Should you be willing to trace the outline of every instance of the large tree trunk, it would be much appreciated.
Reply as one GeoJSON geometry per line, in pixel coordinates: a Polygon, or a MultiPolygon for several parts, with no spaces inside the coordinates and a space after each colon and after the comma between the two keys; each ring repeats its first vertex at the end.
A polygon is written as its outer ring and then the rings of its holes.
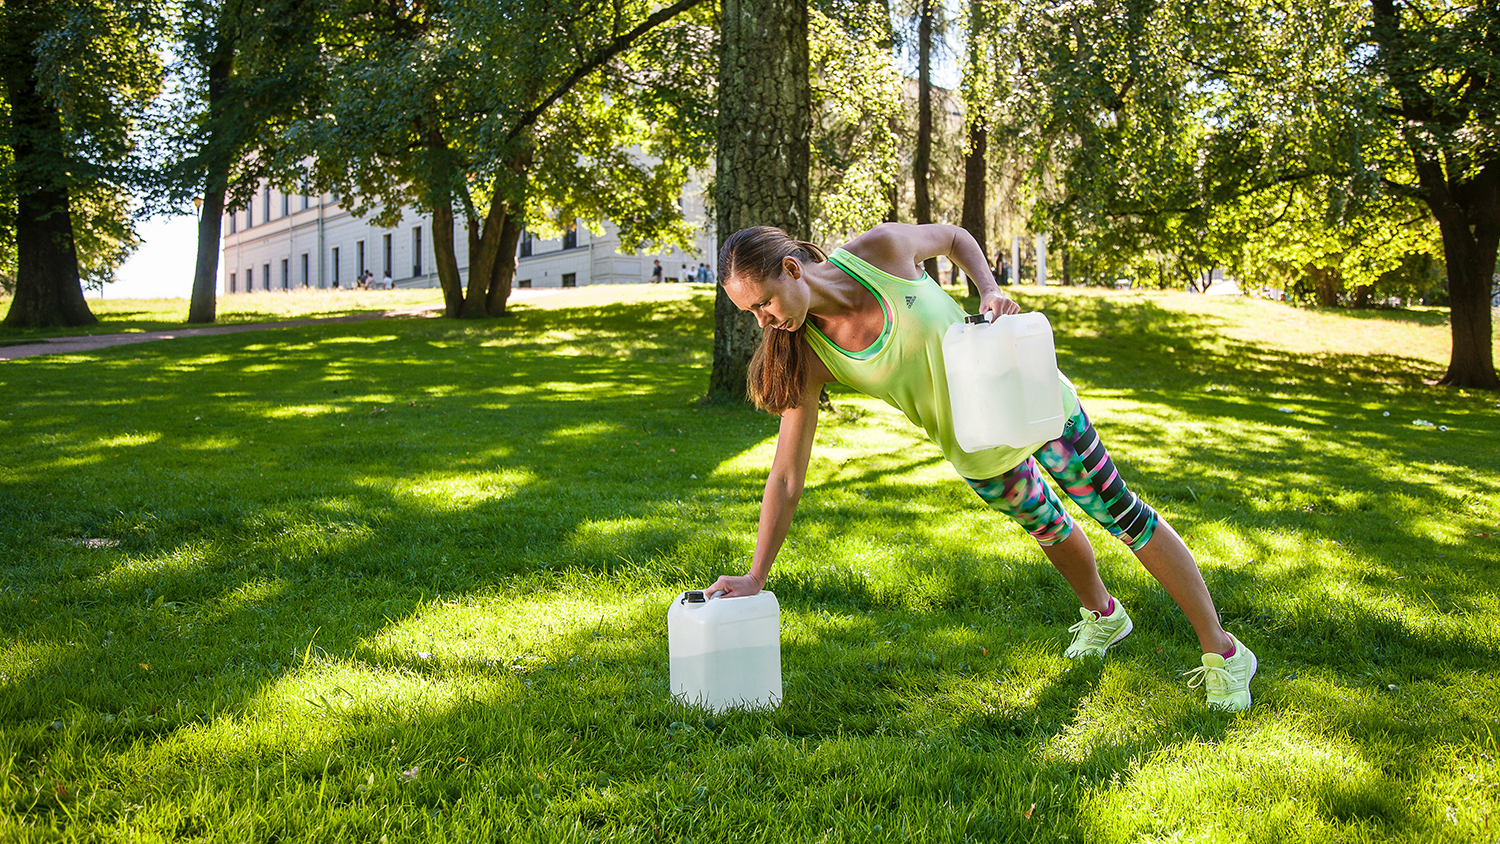
{"type": "Polygon", "coordinates": [[[520,232],[521,214],[526,202],[526,185],[533,154],[529,149],[510,160],[510,176],[497,176],[492,186],[489,207],[483,224],[476,233],[472,219],[469,226],[470,237],[469,280],[463,310],[463,317],[504,316],[515,270],[514,255],[520,232]]]}
{"type": "Polygon", "coordinates": [[[211,63],[208,69],[209,132],[211,136],[207,146],[209,161],[205,177],[203,200],[198,225],[197,255],[188,318],[188,323],[213,323],[216,319],[216,288],[220,257],[222,222],[232,152],[217,145],[212,135],[223,120],[228,81],[232,66],[232,57],[221,48],[220,54],[225,57],[211,63]]]}
{"type": "Polygon", "coordinates": [[[227,170],[208,174],[205,194],[198,223],[197,255],[187,323],[211,323],[216,321],[216,290],[219,267],[222,223],[225,201],[227,174],[227,170]]]}
{"type": "MultiPolygon", "coordinates": [[[[987,133],[980,115],[973,115],[969,134],[969,149],[965,157],[965,179],[961,226],[975,238],[984,254],[988,256],[986,234],[987,133]]],[[[968,296],[978,296],[979,292],[974,279],[968,279],[968,296]]]]}
{"type": "MultiPolygon", "coordinates": [[[[98,322],[87,306],[82,291],[66,181],[68,172],[59,112],[38,89],[36,74],[37,63],[32,51],[33,33],[11,31],[4,63],[5,82],[9,99],[16,207],[17,272],[14,298],[3,324],[9,327],[81,326],[98,322]]],[[[31,10],[11,10],[11,15],[22,16],[31,10]]]]}
{"type": "Polygon", "coordinates": [[[1449,386],[1500,390],[1500,381],[1494,367],[1492,293],[1496,264],[1497,240],[1493,233],[1498,228],[1495,221],[1500,214],[1491,216],[1490,236],[1482,241],[1474,234],[1483,228],[1440,223],[1448,273],[1452,343],[1449,369],[1438,383],[1449,386]]]}
{"type": "Polygon", "coordinates": [[[454,242],[454,218],[451,201],[433,203],[431,237],[434,260],[445,301],[444,317],[457,318],[462,317],[464,306],[464,295],[462,282],[457,263],[454,242]]]}
{"type": "MultiPolygon", "coordinates": [[[[811,121],[808,44],[808,15],[806,3],[795,0],[723,0],[721,7],[721,43],[717,148],[716,222],[719,247],[737,230],[755,225],[776,225],[798,240],[810,238],[809,152],[811,121]]],[[[761,334],[752,315],[738,311],[720,286],[716,293],[714,357],[708,396],[710,401],[745,402],[747,365],[761,334]]]]}
{"type": "MultiPolygon", "coordinates": [[[[914,177],[915,215],[917,224],[929,224],[933,222],[928,181],[930,168],[932,129],[931,82],[931,61],[933,26],[932,0],[921,0],[918,43],[919,56],[918,103],[918,128],[914,162],[914,177]]],[[[936,280],[938,276],[937,258],[929,258],[924,263],[924,267],[929,276],[936,280]]]]}
{"type": "Polygon", "coordinates": [[[523,218],[517,210],[507,214],[502,229],[498,257],[493,263],[486,309],[491,317],[506,317],[508,299],[511,292],[516,270],[516,249],[523,227],[523,218]]]}
{"type": "Polygon", "coordinates": [[[1475,173],[1449,168],[1414,142],[1411,146],[1424,198],[1439,224],[1448,274],[1452,344],[1449,368],[1439,383],[1447,386],[1500,389],[1500,379],[1495,371],[1492,340],[1493,322],[1491,298],[1500,238],[1500,158],[1489,161],[1475,173]]]}
{"type": "MultiPolygon", "coordinates": [[[[1484,109],[1483,98],[1447,101],[1449,81],[1438,82],[1438,93],[1429,88],[1434,24],[1418,15],[1406,19],[1414,22],[1414,29],[1404,29],[1403,10],[1394,0],[1372,0],[1372,34],[1377,45],[1379,60],[1399,102],[1398,112],[1406,123],[1405,138],[1418,178],[1420,198],[1427,204],[1440,227],[1448,273],[1452,343],[1449,367],[1440,385],[1500,390],[1500,380],[1494,368],[1492,298],[1497,251],[1500,247],[1500,157],[1488,151],[1475,160],[1454,145],[1453,130],[1469,131],[1453,123],[1454,116],[1478,105],[1481,125],[1494,125],[1494,108],[1484,109]]],[[[1466,14],[1475,14],[1474,24],[1483,26],[1477,16],[1494,14],[1480,6],[1458,13],[1458,22],[1443,25],[1463,27],[1468,21],[1466,14]]],[[[1493,37],[1484,41],[1491,64],[1498,53],[1493,37]]],[[[1473,92],[1486,76],[1478,70],[1474,84],[1453,88],[1473,92]]]]}
{"type": "Polygon", "coordinates": [[[503,227],[508,215],[508,204],[498,178],[491,194],[488,211],[476,238],[472,221],[469,226],[470,236],[469,272],[467,291],[461,314],[466,318],[476,318],[488,315],[488,299],[494,267],[500,253],[500,241],[503,227]]]}

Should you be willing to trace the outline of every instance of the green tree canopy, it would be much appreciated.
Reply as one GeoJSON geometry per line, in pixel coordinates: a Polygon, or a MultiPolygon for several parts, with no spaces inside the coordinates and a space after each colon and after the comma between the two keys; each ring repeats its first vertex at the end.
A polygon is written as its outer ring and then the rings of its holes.
{"type": "Polygon", "coordinates": [[[645,2],[518,2],[498,4],[476,0],[402,6],[371,0],[334,0],[333,19],[341,23],[329,37],[323,70],[328,99],[325,111],[294,128],[301,152],[311,157],[310,181],[344,197],[352,211],[391,225],[406,205],[432,214],[435,257],[449,316],[503,315],[514,270],[512,256],[523,224],[541,232],[579,220],[596,225],[606,218],[617,225],[626,248],[652,241],[689,247],[693,232],[683,223],[677,201],[691,169],[705,164],[712,139],[714,31],[697,0],[682,0],[661,9],[645,2]],[[455,214],[467,223],[470,250],[468,291],[461,289],[453,240],[455,214]]]}

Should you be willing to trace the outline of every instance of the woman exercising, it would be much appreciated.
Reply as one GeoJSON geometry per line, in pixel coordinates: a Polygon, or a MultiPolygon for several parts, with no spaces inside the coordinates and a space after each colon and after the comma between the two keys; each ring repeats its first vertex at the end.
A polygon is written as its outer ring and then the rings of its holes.
{"type": "Polygon", "coordinates": [[[727,240],[719,257],[721,285],[737,307],[755,315],[765,335],[750,364],[747,389],[756,405],[781,417],[775,454],[763,496],[756,546],[750,572],[741,576],[722,575],[710,588],[731,597],[755,594],[764,587],[804,488],[823,385],[835,381],[890,403],[926,432],[958,472],[990,507],[1018,521],[1071,586],[1082,606],[1066,657],[1102,656],[1134,628],[1128,613],[1100,580],[1091,544],[1041,475],[1044,470],[1087,513],[1128,546],[1177,603],[1195,629],[1204,656],[1189,686],[1204,685],[1210,707],[1238,712],[1251,706],[1249,683],[1258,666],[1253,652],[1221,627],[1215,607],[1194,558],[1173,528],[1125,486],[1066,377],[1058,377],[1067,421],[1059,439],[1020,448],[1003,447],[965,453],[956,442],[942,353],[943,333],[965,313],[919,266],[926,258],[944,255],[964,270],[981,291],[980,311],[996,316],[1018,313],[1020,306],[1000,293],[976,240],[959,226],[889,224],[862,233],[829,255],[770,226],[740,230],[727,240]]]}

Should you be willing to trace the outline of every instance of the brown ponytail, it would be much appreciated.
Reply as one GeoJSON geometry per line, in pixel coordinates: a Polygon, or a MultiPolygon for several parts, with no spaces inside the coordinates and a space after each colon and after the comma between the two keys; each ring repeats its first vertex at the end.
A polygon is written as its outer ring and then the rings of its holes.
{"type": "MultiPolygon", "coordinates": [[[[775,329],[762,331],[762,341],[749,362],[747,377],[747,394],[757,407],[778,415],[800,404],[805,388],[811,351],[803,339],[805,324],[794,331],[775,329]]],[[[732,279],[760,282],[781,276],[783,260],[789,256],[810,264],[826,260],[826,253],[815,244],[794,240],[778,227],[758,226],[740,230],[726,240],[718,259],[720,285],[732,279]]]]}

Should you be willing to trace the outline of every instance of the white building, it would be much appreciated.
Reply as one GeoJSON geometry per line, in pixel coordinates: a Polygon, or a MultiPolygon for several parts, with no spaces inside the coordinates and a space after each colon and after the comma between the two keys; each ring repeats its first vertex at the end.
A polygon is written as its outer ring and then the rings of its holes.
{"type": "MultiPolygon", "coordinates": [[[[387,229],[350,215],[331,195],[309,196],[282,194],[265,185],[247,207],[224,214],[221,293],[256,293],[308,289],[349,289],[367,269],[378,284],[387,273],[400,288],[439,286],[433,253],[431,218],[406,208],[399,226],[387,229]]],[[[524,233],[517,249],[518,266],[513,287],[567,287],[609,283],[651,282],[655,260],[660,260],[665,281],[682,281],[702,263],[715,270],[716,238],[708,226],[697,237],[692,255],[674,249],[643,255],[620,254],[616,226],[607,222],[598,238],[576,223],[561,239],[541,240],[524,233]]],[[[703,224],[705,217],[701,187],[690,184],[679,201],[689,222],[703,224]]],[[[453,237],[460,274],[467,285],[468,261],[468,233],[462,222],[458,222],[453,237]]]]}

